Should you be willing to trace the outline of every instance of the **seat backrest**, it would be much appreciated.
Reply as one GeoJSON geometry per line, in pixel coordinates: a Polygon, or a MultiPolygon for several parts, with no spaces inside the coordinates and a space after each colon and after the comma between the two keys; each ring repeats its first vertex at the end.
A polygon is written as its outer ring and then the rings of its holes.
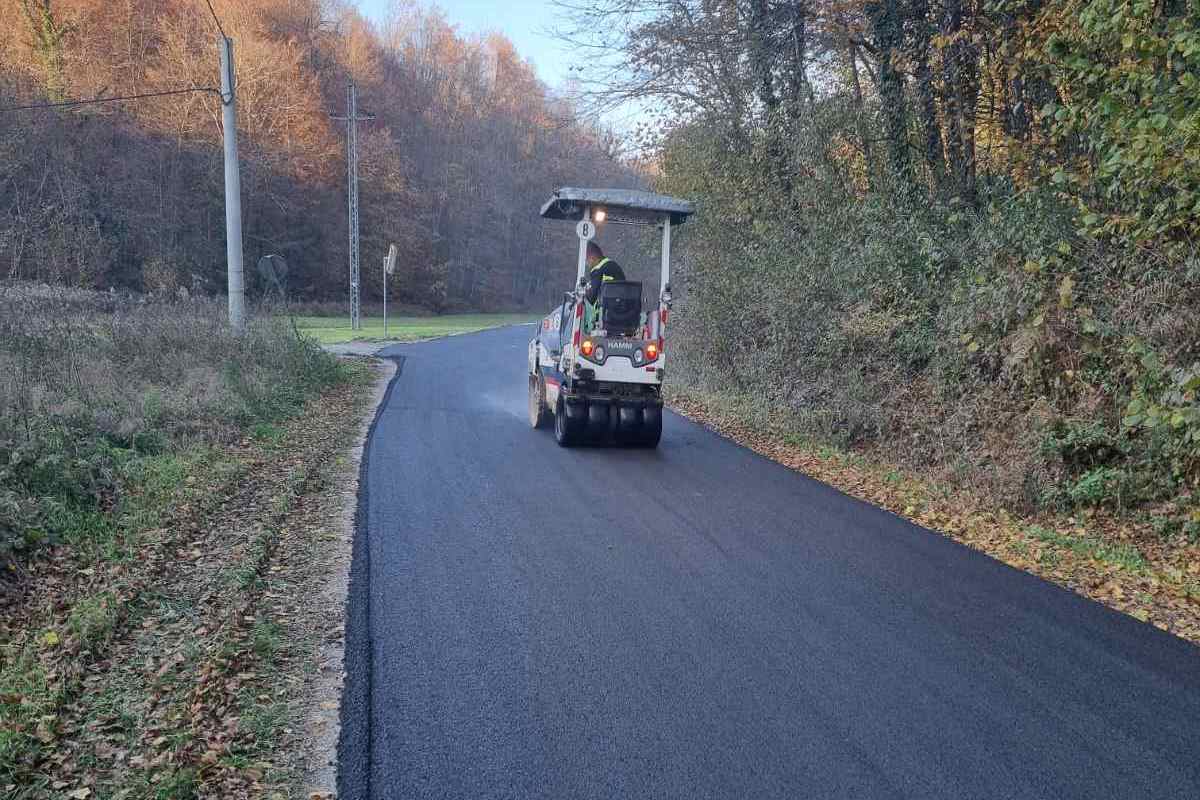
{"type": "Polygon", "coordinates": [[[601,310],[603,327],[610,333],[632,334],[638,330],[641,323],[642,301],[642,283],[637,281],[606,281],[601,286],[598,304],[601,310]]]}

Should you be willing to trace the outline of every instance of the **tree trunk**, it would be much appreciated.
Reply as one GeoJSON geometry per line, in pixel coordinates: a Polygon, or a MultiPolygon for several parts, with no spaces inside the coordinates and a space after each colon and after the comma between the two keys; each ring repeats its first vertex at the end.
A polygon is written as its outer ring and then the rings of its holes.
{"type": "Polygon", "coordinates": [[[907,123],[904,96],[903,75],[898,68],[896,62],[903,39],[903,23],[899,7],[899,0],[881,0],[866,4],[865,11],[873,33],[880,61],[879,76],[879,93],[889,156],[889,164],[894,175],[904,183],[911,182],[911,163],[908,150],[907,135],[907,123]]]}
{"type": "Polygon", "coordinates": [[[65,96],[64,64],[63,51],[64,40],[68,32],[68,27],[55,19],[50,0],[21,0],[22,8],[33,39],[33,45],[45,72],[44,86],[50,101],[62,101],[65,96]]]}
{"type": "Polygon", "coordinates": [[[966,199],[971,200],[975,194],[975,107],[978,96],[978,81],[977,48],[967,39],[969,32],[965,30],[963,0],[946,0],[942,32],[950,41],[944,51],[945,113],[947,124],[947,150],[950,167],[955,178],[957,191],[966,199]]]}
{"type": "Polygon", "coordinates": [[[858,57],[856,44],[847,39],[847,57],[857,110],[857,127],[861,142],[865,162],[868,188],[873,185],[874,161],[869,133],[866,122],[863,94],[857,66],[858,57]]]}
{"type": "Polygon", "coordinates": [[[788,81],[789,99],[793,114],[798,114],[802,104],[806,101],[812,103],[812,95],[807,76],[807,31],[808,9],[807,0],[794,0],[790,3],[789,38],[789,52],[792,62],[788,81]]]}
{"type": "Polygon", "coordinates": [[[945,160],[941,129],[938,119],[930,63],[930,32],[928,0],[914,0],[913,17],[917,32],[914,37],[914,79],[924,143],[924,155],[930,172],[931,182],[935,192],[941,185],[945,172],[945,160]]]}
{"type": "Polygon", "coordinates": [[[750,4],[749,35],[749,57],[757,93],[768,118],[772,116],[779,104],[779,99],[775,89],[774,69],[776,58],[771,40],[772,27],[769,15],[768,0],[753,0],[750,4]]]}

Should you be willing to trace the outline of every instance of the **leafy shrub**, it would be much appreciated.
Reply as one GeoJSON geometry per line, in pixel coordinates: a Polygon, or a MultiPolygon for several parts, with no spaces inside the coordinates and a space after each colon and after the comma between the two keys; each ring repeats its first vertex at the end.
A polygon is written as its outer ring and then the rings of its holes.
{"type": "Polygon", "coordinates": [[[1136,358],[1133,387],[1121,421],[1127,432],[1153,444],[1156,456],[1169,466],[1171,480],[1200,489],[1200,363],[1173,369],[1168,367],[1157,352],[1141,341],[1134,341],[1129,350],[1130,355],[1136,358]]]}
{"type": "MultiPolygon", "coordinates": [[[[785,185],[764,171],[754,151],[729,151],[722,132],[701,120],[674,131],[667,143],[659,189],[699,199],[701,211],[678,235],[684,255],[676,275],[677,312],[670,327],[673,378],[705,391],[748,395],[764,407],[787,409],[814,439],[842,447],[877,447],[899,461],[987,491],[1014,507],[1100,505],[1124,508],[1175,498],[1186,515],[1200,496],[1200,314],[1200,259],[1133,251],[1117,240],[1095,238],[1077,219],[1078,208],[1053,189],[1020,188],[1008,177],[980,180],[974,202],[912,194],[888,185],[855,186],[853,167],[832,157],[824,142],[798,141],[794,159],[806,167],[785,185]]],[[[832,102],[813,106],[811,126],[836,128],[846,122],[832,102]]]]}
{"type": "Polygon", "coordinates": [[[1110,463],[1123,455],[1122,444],[1116,435],[1109,431],[1100,420],[1060,420],[1048,428],[1042,443],[1042,454],[1047,457],[1060,459],[1068,466],[1077,469],[1084,469],[1110,463]]]}
{"type": "Polygon", "coordinates": [[[1070,0],[1054,4],[1028,4],[1039,11],[1031,28],[1044,57],[1044,74],[1060,86],[1071,87],[1039,110],[1058,147],[1070,154],[1076,142],[1088,142],[1088,147],[1054,171],[1053,180],[1076,196],[1084,226],[1134,243],[1154,243],[1178,251],[1200,234],[1200,108],[1194,101],[1200,82],[1200,5],[1193,1],[1161,4],[1145,0],[1070,0]]]}
{"type": "Polygon", "coordinates": [[[1121,505],[1121,490],[1125,482],[1125,475],[1123,471],[1112,467],[1097,467],[1087,471],[1067,489],[1067,495],[1078,506],[1121,505]]]}

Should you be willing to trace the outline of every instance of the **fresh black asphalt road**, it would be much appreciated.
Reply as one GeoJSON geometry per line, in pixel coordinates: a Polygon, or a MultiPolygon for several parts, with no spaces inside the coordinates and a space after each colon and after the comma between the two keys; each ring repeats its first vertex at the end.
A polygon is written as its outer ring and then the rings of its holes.
{"type": "Polygon", "coordinates": [[[392,348],[403,368],[376,420],[365,461],[351,589],[339,784],[343,799],[370,798],[1157,798],[1200,799],[1200,650],[783,468],[674,415],[668,415],[659,450],[560,449],[549,431],[532,431],[526,420],[526,345],[533,328],[524,326],[392,348]]]}

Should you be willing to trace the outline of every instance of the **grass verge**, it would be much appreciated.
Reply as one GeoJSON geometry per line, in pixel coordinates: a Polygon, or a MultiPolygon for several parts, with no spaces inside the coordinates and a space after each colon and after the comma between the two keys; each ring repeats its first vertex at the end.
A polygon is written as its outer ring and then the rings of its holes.
{"type": "Polygon", "coordinates": [[[261,316],[240,333],[230,331],[223,304],[206,300],[145,298],[0,283],[0,798],[165,798],[269,796],[275,786],[293,794],[302,747],[285,744],[318,615],[307,602],[322,565],[323,498],[342,490],[337,461],[357,436],[364,386],[374,380],[368,368],[339,361],[280,321],[261,316]]]}
{"type": "Polygon", "coordinates": [[[103,549],[87,544],[96,537],[52,547],[30,565],[19,602],[9,602],[0,633],[0,796],[7,798],[221,798],[302,796],[306,684],[314,668],[313,654],[329,625],[312,612],[311,600],[325,579],[327,551],[342,512],[340,470],[359,429],[373,372],[362,363],[348,368],[347,381],[333,385],[293,415],[229,443],[181,449],[148,468],[144,480],[131,484],[123,512],[109,521],[103,549]]]}
{"type": "Polygon", "coordinates": [[[176,482],[203,448],[236,440],[251,427],[269,432],[270,425],[291,415],[315,395],[347,378],[338,361],[282,322],[266,318],[255,320],[240,334],[230,330],[224,305],[206,300],[175,301],[67,291],[48,287],[0,285],[0,604],[15,591],[25,567],[43,549],[62,545],[89,549],[101,557],[143,515],[158,513],[155,502],[140,502],[137,494],[176,482]]]}
{"type": "Polygon", "coordinates": [[[1200,545],[1165,541],[1154,532],[1152,523],[1132,520],[1108,511],[1089,509],[1074,515],[1046,515],[1033,518],[1014,515],[963,489],[951,487],[899,468],[876,452],[847,452],[814,442],[783,415],[772,415],[750,400],[668,386],[668,401],[676,411],[767,457],[1014,566],[1049,580],[1200,645],[1200,545]]]}
{"type": "Polygon", "coordinates": [[[472,332],[508,325],[533,322],[537,316],[529,314],[451,314],[431,317],[389,316],[387,333],[385,334],[382,317],[363,317],[360,331],[352,330],[347,317],[318,317],[310,316],[296,317],[297,328],[306,335],[315,338],[320,344],[334,344],[355,341],[378,341],[382,340],[413,341],[449,335],[472,332]]]}

